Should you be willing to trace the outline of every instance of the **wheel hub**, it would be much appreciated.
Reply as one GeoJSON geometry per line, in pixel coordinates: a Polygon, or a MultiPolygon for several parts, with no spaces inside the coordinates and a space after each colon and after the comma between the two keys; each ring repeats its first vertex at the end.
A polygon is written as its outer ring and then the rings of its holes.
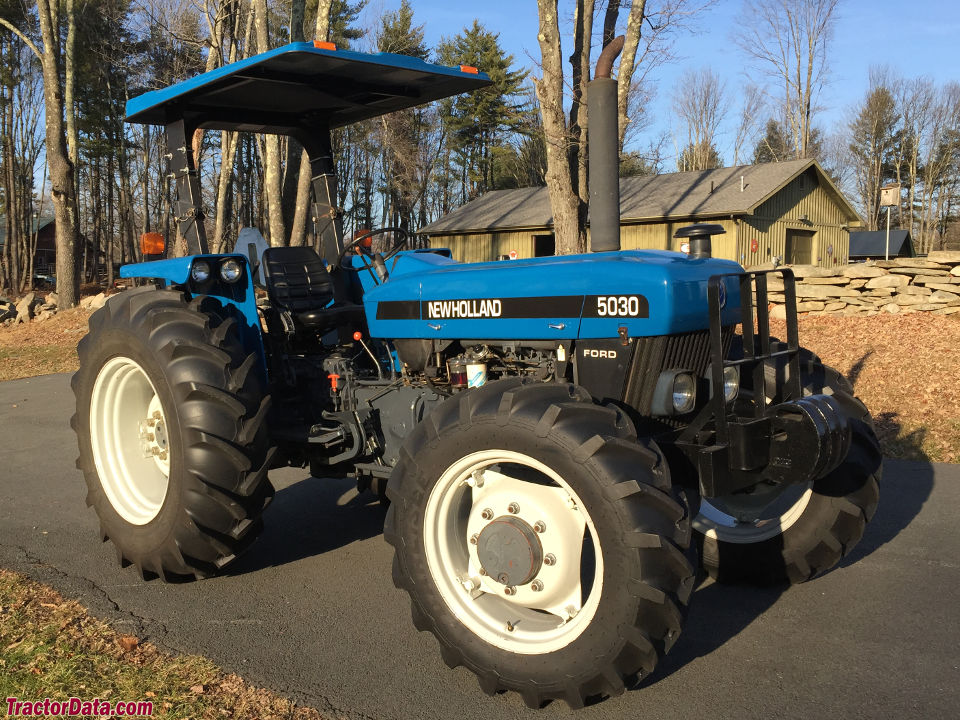
{"type": "Polygon", "coordinates": [[[487,576],[506,586],[525,585],[535,578],[542,567],[544,554],[541,542],[533,528],[523,520],[513,515],[505,515],[492,520],[479,534],[477,541],[477,554],[481,565],[487,576]]]}

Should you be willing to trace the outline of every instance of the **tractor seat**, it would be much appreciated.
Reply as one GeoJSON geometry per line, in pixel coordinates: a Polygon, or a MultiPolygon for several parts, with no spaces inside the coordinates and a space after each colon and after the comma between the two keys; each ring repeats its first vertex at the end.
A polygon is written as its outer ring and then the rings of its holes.
{"type": "Polygon", "coordinates": [[[271,247],[263,251],[262,264],[267,292],[273,306],[280,311],[289,313],[296,327],[318,332],[349,326],[351,330],[363,328],[364,323],[363,306],[352,304],[330,304],[335,298],[334,284],[329,272],[315,250],[310,247],[271,247]]]}

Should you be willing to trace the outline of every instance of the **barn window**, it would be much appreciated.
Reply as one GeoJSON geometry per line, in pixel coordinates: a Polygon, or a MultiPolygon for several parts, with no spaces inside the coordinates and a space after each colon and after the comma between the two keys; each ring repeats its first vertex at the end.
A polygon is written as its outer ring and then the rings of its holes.
{"type": "Polygon", "coordinates": [[[553,234],[546,235],[534,235],[534,257],[545,257],[555,255],[555,238],[553,234]]]}

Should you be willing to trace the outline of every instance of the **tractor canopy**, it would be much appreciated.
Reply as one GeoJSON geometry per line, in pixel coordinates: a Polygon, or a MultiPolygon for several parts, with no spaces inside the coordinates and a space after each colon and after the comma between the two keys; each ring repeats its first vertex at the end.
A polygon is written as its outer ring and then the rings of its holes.
{"type": "Polygon", "coordinates": [[[180,118],[193,128],[257,132],[286,135],[294,135],[309,127],[334,128],[481,88],[490,84],[489,76],[470,67],[449,67],[431,64],[416,58],[388,53],[366,54],[317,46],[313,43],[299,41],[213,70],[166,88],[145,93],[128,101],[126,122],[165,125],[180,118]]]}
{"type": "Polygon", "coordinates": [[[491,82],[488,76],[469,66],[449,67],[430,64],[416,58],[387,53],[366,54],[337,49],[332,44],[298,42],[226,65],[169,87],[139,95],[126,103],[127,122],[164,125],[170,174],[176,179],[175,215],[190,254],[207,254],[199,180],[191,140],[200,129],[255,132],[291,136],[301,143],[309,158],[314,196],[314,217],[332,219],[319,230],[324,259],[332,266],[343,249],[342,227],[336,202],[336,174],[331,129],[485,87],[491,82]]]}

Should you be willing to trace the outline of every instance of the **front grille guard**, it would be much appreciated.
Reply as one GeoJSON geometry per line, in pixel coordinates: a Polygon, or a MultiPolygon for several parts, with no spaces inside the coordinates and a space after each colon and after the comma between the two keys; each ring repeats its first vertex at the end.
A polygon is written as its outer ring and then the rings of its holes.
{"type": "Polygon", "coordinates": [[[712,395],[709,403],[696,418],[680,435],[679,441],[694,442],[704,427],[712,420],[715,435],[711,444],[715,446],[730,446],[730,435],[723,389],[723,372],[726,367],[740,368],[741,389],[749,392],[752,416],[757,419],[765,417],[767,410],[766,364],[780,358],[786,358],[788,370],[785,374],[776,373],[777,378],[784,377],[784,387],[773,389],[779,402],[800,399],[802,395],[800,378],[796,283],[792,270],[784,268],[774,270],[724,274],[711,276],[708,282],[708,306],[710,318],[710,359],[712,395]],[[725,278],[737,278],[739,286],[743,347],[743,359],[725,359],[722,323],[721,288],[725,278]],[[787,328],[786,349],[771,344],[770,329],[768,278],[770,274],[778,274],[783,278],[787,328]],[[756,304],[753,291],[754,283],[756,288],[756,304]]]}

